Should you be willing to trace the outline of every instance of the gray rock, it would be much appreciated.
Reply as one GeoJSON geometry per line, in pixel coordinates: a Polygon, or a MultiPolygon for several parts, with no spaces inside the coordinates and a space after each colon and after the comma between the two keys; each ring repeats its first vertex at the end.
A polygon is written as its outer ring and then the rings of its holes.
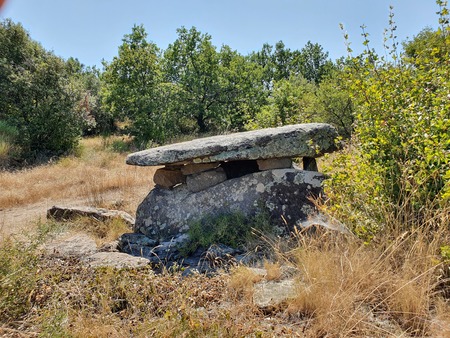
{"type": "Polygon", "coordinates": [[[153,247],[157,245],[156,241],[149,238],[144,235],[136,233],[126,233],[122,235],[121,235],[118,240],[118,245],[120,249],[122,249],[128,245],[130,244],[134,244],[138,245],[143,246],[153,247]]]}
{"type": "Polygon", "coordinates": [[[257,160],[257,165],[258,163],[259,170],[270,170],[274,169],[291,168],[292,166],[292,160],[289,158],[275,158],[271,159],[265,159],[257,160]]]}
{"type": "Polygon", "coordinates": [[[181,170],[174,170],[163,168],[159,168],[161,169],[156,170],[153,178],[154,183],[162,187],[167,188],[171,188],[174,186],[185,182],[185,177],[182,173],[181,170]]]}
{"type": "Polygon", "coordinates": [[[157,260],[161,262],[176,261],[180,258],[179,255],[179,250],[180,246],[184,245],[189,238],[187,234],[183,234],[173,237],[169,240],[163,241],[157,246],[152,249],[152,253],[157,259],[157,260]]]}
{"type": "Polygon", "coordinates": [[[119,242],[118,240],[114,240],[114,241],[109,242],[102,245],[98,250],[98,251],[107,252],[118,252],[119,250],[119,242]]]}
{"type": "Polygon", "coordinates": [[[276,308],[285,305],[288,300],[296,297],[296,286],[294,281],[289,279],[277,282],[271,281],[266,281],[255,284],[254,287],[253,300],[254,304],[260,308],[265,309],[276,308]]]}
{"type": "Polygon", "coordinates": [[[118,247],[121,252],[134,256],[138,257],[142,257],[148,259],[152,262],[157,263],[158,259],[152,249],[157,245],[157,242],[149,238],[144,235],[136,233],[125,233],[119,237],[118,242],[118,247]]]}
{"type": "Polygon", "coordinates": [[[227,180],[213,187],[194,193],[190,192],[185,185],[176,186],[172,191],[155,187],[138,207],[134,231],[145,235],[159,242],[164,242],[187,232],[192,221],[199,220],[206,216],[214,217],[235,212],[240,212],[247,216],[253,215],[262,207],[268,210],[274,222],[285,228],[285,220],[291,228],[314,211],[314,206],[308,198],[312,195],[318,196],[321,191],[321,184],[323,177],[321,173],[292,169],[276,169],[246,175],[238,178],[227,180]]]}
{"type": "Polygon", "coordinates": [[[251,159],[263,159],[279,157],[317,157],[336,150],[335,140],[338,136],[335,128],[328,124],[313,123],[309,124],[302,124],[244,132],[227,135],[219,135],[150,149],[130,154],[127,158],[126,163],[131,165],[150,166],[175,163],[204,163],[251,159]]]}
{"type": "Polygon", "coordinates": [[[190,175],[214,169],[219,166],[219,163],[213,163],[207,163],[191,164],[187,164],[181,167],[181,171],[185,176],[190,175]]]}
{"type": "Polygon", "coordinates": [[[226,180],[227,176],[223,168],[216,168],[218,169],[197,173],[186,177],[186,181],[187,189],[191,192],[198,192],[214,186],[226,180]]]}
{"type": "Polygon", "coordinates": [[[148,259],[141,257],[136,257],[125,253],[119,252],[98,252],[96,253],[84,258],[84,261],[88,263],[92,267],[112,267],[120,269],[125,268],[139,268],[147,266],[151,263],[148,259]]]}
{"type": "Polygon", "coordinates": [[[50,242],[45,245],[45,251],[50,254],[59,257],[78,257],[78,258],[90,255],[97,251],[97,246],[95,240],[85,234],[74,234],[64,238],[59,237],[50,242]]]}
{"type": "Polygon", "coordinates": [[[115,210],[110,210],[102,208],[98,208],[82,206],[76,207],[58,206],[54,206],[47,210],[47,218],[54,219],[58,221],[65,221],[72,220],[78,217],[90,217],[103,222],[109,220],[117,218],[121,219],[130,226],[133,226],[135,221],[133,217],[127,213],[123,211],[115,210]]]}
{"type": "Polygon", "coordinates": [[[120,248],[120,251],[127,254],[138,257],[142,257],[150,260],[150,261],[154,263],[158,263],[159,261],[158,257],[156,255],[153,250],[153,247],[143,246],[138,244],[130,243],[125,246],[120,248]]]}

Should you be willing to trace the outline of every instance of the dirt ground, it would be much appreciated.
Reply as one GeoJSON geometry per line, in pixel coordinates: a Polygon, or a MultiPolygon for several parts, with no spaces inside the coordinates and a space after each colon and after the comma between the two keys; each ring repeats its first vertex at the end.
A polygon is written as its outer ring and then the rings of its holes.
{"type": "MultiPolygon", "coordinates": [[[[46,199],[40,202],[11,208],[0,208],[0,240],[11,235],[20,235],[32,233],[39,221],[46,221],[46,213],[48,209],[55,205],[64,206],[93,206],[88,198],[68,198],[66,199],[46,199]]],[[[106,205],[100,207],[108,207],[110,210],[116,208],[120,210],[120,205],[116,204],[124,203],[121,191],[112,191],[101,195],[106,205]]],[[[148,192],[148,187],[142,187],[136,194],[136,198],[132,201],[125,201],[129,206],[126,211],[131,213],[134,217],[134,213],[140,200],[142,200],[148,192]]]]}

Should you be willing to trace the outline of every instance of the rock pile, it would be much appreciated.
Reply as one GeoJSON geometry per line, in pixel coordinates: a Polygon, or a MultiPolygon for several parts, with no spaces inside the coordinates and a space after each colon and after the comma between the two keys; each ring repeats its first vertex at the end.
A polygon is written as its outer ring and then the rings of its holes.
{"type": "Polygon", "coordinates": [[[309,198],[321,194],[323,175],[317,171],[316,158],[337,149],[335,141],[337,137],[336,131],[331,125],[314,123],[315,124],[303,124],[209,137],[150,149],[131,154],[127,157],[126,164],[144,166],[165,166],[155,171],[154,180],[155,186],[137,209],[136,220],[134,227],[135,236],[147,238],[146,245],[142,246],[142,239],[137,244],[129,235],[121,244],[125,251],[134,252],[155,252],[154,248],[174,247],[187,240],[190,224],[206,217],[212,217],[238,212],[250,217],[262,209],[268,211],[272,220],[286,231],[290,231],[310,214],[314,212],[314,207],[309,198]],[[303,158],[303,170],[293,164],[292,158],[303,158]]]}

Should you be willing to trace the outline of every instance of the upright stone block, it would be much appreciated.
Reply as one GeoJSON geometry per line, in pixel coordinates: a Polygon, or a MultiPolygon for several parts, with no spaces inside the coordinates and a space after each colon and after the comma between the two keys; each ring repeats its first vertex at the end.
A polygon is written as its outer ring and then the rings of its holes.
{"type": "Polygon", "coordinates": [[[186,185],[181,185],[171,190],[163,189],[158,187],[154,188],[139,206],[137,210],[134,231],[143,234],[159,242],[169,241],[187,232],[191,223],[204,217],[240,212],[249,217],[255,214],[261,206],[269,212],[274,222],[288,231],[293,229],[286,229],[285,219],[291,228],[300,221],[306,219],[308,215],[314,212],[314,205],[308,198],[320,195],[323,175],[315,172],[292,169],[276,169],[246,175],[238,178],[230,179],[216,185],[197,192],[190,192],[186,185]]]}
{"type": "Polygon", "coordinates": [[[223,168],[216,168],[218,169],[197,173],[186,177],[186,181],[187,189],[191,192],[198,192],[214,186],[226,180],[227,177],[223,168]]]}
{"type": "Polygon", "coordinates": [[[167,189],[167,188],[171,188],[177,185],[185,182],[185,178],[182,173],[181,170],[174,170],[163,168],[159,168],[161,169],[156,170],[154,175],[153,180],[155,184],[167,189]]]}
{"type": "Polygon", "coordinates": [[[263,171],[264,170],[280,169],[287,168],[291,168],[292,166],[292,160],[289,158],[275,158],[271,159],[263,159],[257,160],[257,165],[258,163],[259,170],[263,171]]]}

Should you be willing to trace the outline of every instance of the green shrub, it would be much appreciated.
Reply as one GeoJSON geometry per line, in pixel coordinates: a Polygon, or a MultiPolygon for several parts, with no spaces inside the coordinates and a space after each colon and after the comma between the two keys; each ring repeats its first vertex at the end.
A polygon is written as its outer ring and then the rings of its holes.
{"type": "Polygon", "coordinates": [[[402,221],[404,227],[416,226],[423,222],[430,209],[445,209],[450,200],[450,155],[450,101],[448,95],[450,91],[450,69],[447,64],[450,57],[450,30],[447,15],[443,2],[437,1],[441,7],[441,28],[433,33],[439,36],[431,50],[427,49],[422,52],[416,50],[414,58],[397,52],[395,38],[395,25],[391,13],[391,31],[390,38],[393,44],[389,59],[381,57],[369,48],[368,34],[363,31],[367,51],[361,55],[348,61],[346,70],[347,88],[352,94],[356,105],[355,128],[351,152],[336,157],[332,167],[341,169],[331,173],[331,180],[326,184],[333,189],[330,196],[336,199],[330,204],[337,203],[332,208],[343,210],[345,202],[352,204],[345,212],[347,218],[357,217],[370,220],[368,229],[376,230],[385,214],[402,221]]]}
{"type": "Polygon", "coordinates": [[[0,120],[0,164],[7,161],[10,157],[17,155],[18,150],[14,143],[19,133],[18,132],[17,128],[10,125],[5,122],[0,120]]]}
{"type": "Polygon", "coordinates": [[[267,235],[273,234],[275,230],[274,226],[271,224],[269,216],[264,212],[259,212],[253,218],[248,218],[238,211],[234,213],[225,214],[215,217],[206,217],[191,224],[188,232],[190,240],[188,244],[181,250],[183,255],[187,255],[194,252],[198,247],[207,248],[213,244],[224,244],[233,248],[237,248],[249,243],[253,239],[257,238],[261,233],[267,235]]]}
{"type": "Polygon", "coordinates": [[[8,143],[13,143],[20,147],[22,157],[28,160],[57,155],[70,151],[75,147],[81,134],[81,126],[82,118],[75,110],[76,98],[70,85],[70,78],[64,60],[45,50],[36,42],[31,39],[28,34],[20,24],[15,24],[10,20],[0,21],[0,45],[2,49],[2,57],[0,61],[0,90],[2,94],[2,100],[0,100],[0,119],[10,127],[18,131],[15,137],[9,139],[8,143]]]}
{"type": "Polygon", "coordinates": [[[0,244],[0,318],[3,318],[0,321],[16,320],[27,313],[32,306],[30,296],[37,285],[38,278],[37,274],[38,266],[38,256],[35,252],[35,245],[30,246],[22,242],[15,242],[12,237],[0,244]]]}

